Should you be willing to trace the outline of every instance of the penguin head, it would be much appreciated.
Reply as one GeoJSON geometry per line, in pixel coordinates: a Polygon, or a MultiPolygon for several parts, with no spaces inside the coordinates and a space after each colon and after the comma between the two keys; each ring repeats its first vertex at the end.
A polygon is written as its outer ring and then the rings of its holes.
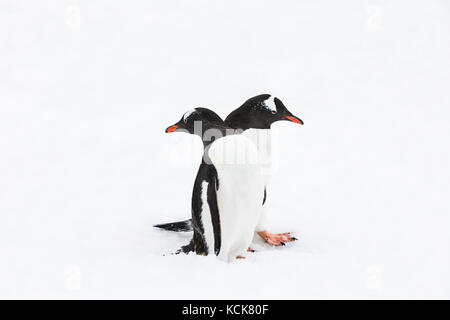
{"type": "Polygon", "coordinates": [[[226,124],[233,128],[248,129],[252,128],[259,129],[269,129],[274,122],[281,121],[289,121],[303,125],[303,121],[299,118],[291,113],[285,106],[279,98],[268,94],[262,94],[249,99],[239,108],[233,111],[225,120],[226,124]]]}
{"type": "Polygon", "coordinates": [[[165,133],[178,132],[185,132],[203,137],[203,134],[206,130],[224,128],[224,121],[213,111],[209,109],[205,108],[195,108],[184,113],[182,117],[178,122],[171,126],[166,129],[165,133]]]}

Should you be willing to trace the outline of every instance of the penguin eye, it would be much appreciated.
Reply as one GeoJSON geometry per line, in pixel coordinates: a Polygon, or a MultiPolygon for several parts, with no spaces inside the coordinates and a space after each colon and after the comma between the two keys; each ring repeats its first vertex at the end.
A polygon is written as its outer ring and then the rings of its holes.
{"type": "Polygon", "coordinates": [[[276,114],[278,112],[274,110],[271,110],[272,115],[273,114],[276,114]]]}

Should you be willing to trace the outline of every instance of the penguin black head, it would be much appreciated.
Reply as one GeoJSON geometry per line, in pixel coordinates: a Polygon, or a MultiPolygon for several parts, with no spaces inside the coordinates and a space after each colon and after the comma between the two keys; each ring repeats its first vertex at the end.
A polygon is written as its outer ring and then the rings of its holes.
{"type": "Polygon", "coordinates": [[[229,114],[225,121],[226,124],[231,127],[237,129],[242,129],[244,130],[253,128],[258,129],[269,129],[274,122],[284,120],[303,125],[303,121],[299,118],[293,115],[284,105],[280,99],[268,94],[262,94],[249,99],[240,107],[229,114]]]}
{"type": "Polygon", "coordinates": [[[192,134],[199,135],[203,140],[204,134],[207,130],[218,130],[219,134],[217,135],[221,135],[224,130],[226,130],[225,124],[223,120],[216,113],[209,109],[205,108],[196,108],[186,112],[183,116],[180,121],[171,126],[166,129],[166,133],[177,132],[186,132],[192,134]]]}

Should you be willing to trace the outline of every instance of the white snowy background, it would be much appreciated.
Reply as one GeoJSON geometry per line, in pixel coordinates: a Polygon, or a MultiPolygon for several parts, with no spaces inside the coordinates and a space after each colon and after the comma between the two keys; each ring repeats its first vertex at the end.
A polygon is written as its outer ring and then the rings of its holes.
{"type": "Polygon", "coordinates": [[[399,298],[450,298],[450,2],[442,0],[351,0],[335,1],[189,0],[115,1],[84,0],[0,0],[0,298],[107,298],[200,299],[399,298]],[[281,98],[289,109],[305,121],[304,127],[285,122],[274,125],[278,164],[269,195],[272,232],[294,231],[299,241],[277,249],[256,241],[257,252],[228,265],[212,257],[169,255],[190,239],[189,233],[179,234],[154,230],[152,224],[189,218],[192,187],[200,156],[200,140],[184,134],[165,135],[164,128],[177,121],[187,109],[200,106],[213,108],[223,117],[251,96],[268,92],[281,98]]]}

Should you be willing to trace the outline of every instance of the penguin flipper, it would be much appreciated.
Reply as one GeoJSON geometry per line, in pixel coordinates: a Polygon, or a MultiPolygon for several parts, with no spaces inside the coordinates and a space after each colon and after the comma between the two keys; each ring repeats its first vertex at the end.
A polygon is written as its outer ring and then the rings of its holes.
{"type": "Polygon", "coordinates": [[[219,209],[217,199],[217,191],[219,188],[219,182],[216,169],[214,169],[213,179],[212,183],[208,185],[207,195],[207,199],[209,206],[210,210],[214,236],[214,253],[219,256],[221,245],[221,229],[220,222],[219,209]]]}
{"type": "Polygon", "coordinates": [[[193,230],[192,223],[192,219],[182,221],[170,223],[153,225],[155,226],[154,227],[162,229],[169,231],[180,232],[188,232],[193,230]]]}

